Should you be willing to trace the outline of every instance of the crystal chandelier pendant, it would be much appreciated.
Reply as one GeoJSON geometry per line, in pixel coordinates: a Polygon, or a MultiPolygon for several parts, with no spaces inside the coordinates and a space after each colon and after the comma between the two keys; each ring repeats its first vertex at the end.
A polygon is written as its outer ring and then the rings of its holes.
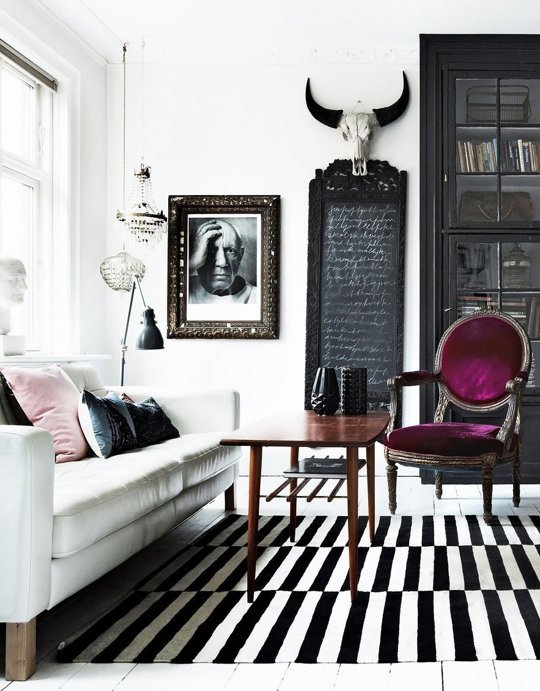
{"type": "Polygon", "coordinates": [[[151,168],[141,163],[140,170],[134,173],[135,178],[132,190],[129,211],[117,211],[117,219],[124,225],[129,237],[142,244],[152,247],[159,243],[167,231],[167,219],[162,210],[158,212],[154,199],[150,175],[151,168]]]}
{"type": "Polygon", "coordinates": [[[130,291],[133,283],[133,276],[137,275],[140,281],[143,278],[146,270],[145,263],[124,251],[122,251],[115,255],[107,257],[103,260],[100,266],[100,272],[102,277],[109,287],[116,291],[130,291]]]}

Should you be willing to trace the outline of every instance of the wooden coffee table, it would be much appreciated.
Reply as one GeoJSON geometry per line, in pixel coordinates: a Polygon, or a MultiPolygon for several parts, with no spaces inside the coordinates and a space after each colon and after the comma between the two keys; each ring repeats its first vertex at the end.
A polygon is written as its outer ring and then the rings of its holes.
{"type": "Polygon", "coordinates": [[[388,412],[379,411],[357,416],[344,416],[339,413],[333,416],[319,416],[310,411],[284,413],[240,428],[220,441],[224,445],[250,446],[247,565],[247,602],[253,602],[254,592],[262,458],[262,447],[291,447],[291,465],[298,463],[298,451],[300,447],[346,447],[349,566],[351,603],[356,600],[358,579],[358,473],[360,466],[358,448],[366,448],[369,537],[373,541],[375,526],[374,470],[374,444],[386,429],[389,419],[388,412]]]}

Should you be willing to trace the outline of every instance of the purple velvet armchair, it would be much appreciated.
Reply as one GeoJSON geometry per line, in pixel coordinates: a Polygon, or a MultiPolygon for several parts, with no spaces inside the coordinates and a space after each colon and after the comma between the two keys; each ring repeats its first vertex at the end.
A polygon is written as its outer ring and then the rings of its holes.
{"type": "Polygon", "coordinates": [[[493,469],[500,464],[513,463],[513,506],[520,506],[520,410],[522,393],[527,381],[531,362],[529,339],[523,328],[512,318],[500,311],[488,309],[460,319],[450,326],[441,338],[436,354],[434,371],[405,372],[388,380],[391,395],[390,422],[384,442],[387,467],[390,512],[394,515],[396,508],[397,463],[435,471],[435,494],[439,500],[442,495],[443,471],[460,470],[481,470],[485,523],[492,521],[492,497],[493,469]],[[439,391],[439,398],[433,422],[396,429],[396,421],[401,419],[401,389],[405,386],[426,384],[436,381],[439,391]],[[506,418],[501,426],[443,421],[449,403],[462,410],[478,413],[487,413],[507,405],[506,418]]]}

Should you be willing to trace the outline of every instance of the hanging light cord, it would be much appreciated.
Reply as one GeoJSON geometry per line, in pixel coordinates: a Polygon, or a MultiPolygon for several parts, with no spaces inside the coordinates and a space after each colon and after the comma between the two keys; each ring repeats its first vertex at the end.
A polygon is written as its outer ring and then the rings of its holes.
{"type": "Polygon", "coordinates": [[[122,60],[123,66],[123,129],[122,134],[123,156],[122,163],[123,171],[122,175],[123,191],[123,200],[122,209],[125,210],[126,206],[126,129],[126,61],[127,43],[123,43],[123,56],[122,60]]]}
{"type": "Polygon", "coordinates": [[[141,168],[145,167],[144,166],[145,152],[145,42],[144,37],[141,42],[142,64],[142,151],[141,168]]]}

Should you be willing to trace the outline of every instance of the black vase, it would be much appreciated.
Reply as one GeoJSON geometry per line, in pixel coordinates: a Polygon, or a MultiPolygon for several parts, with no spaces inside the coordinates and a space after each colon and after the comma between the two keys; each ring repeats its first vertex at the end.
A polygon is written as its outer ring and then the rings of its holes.
{"type": "Polygon", "coordinates": [[[367,368],[350,368],[344,367],[341,371],[341,407],[343,415],[365,415],[367,412],[367,368]]]}
{"type": "Polygon", "coordinates": [[[312,407],[315,413],[319,415],[333,415],[337,410],[339,406],[339,392],[337,376],[334,368],[330,367],[320,367],[317,371],[312,391],[311,400],[312,407]]]}

